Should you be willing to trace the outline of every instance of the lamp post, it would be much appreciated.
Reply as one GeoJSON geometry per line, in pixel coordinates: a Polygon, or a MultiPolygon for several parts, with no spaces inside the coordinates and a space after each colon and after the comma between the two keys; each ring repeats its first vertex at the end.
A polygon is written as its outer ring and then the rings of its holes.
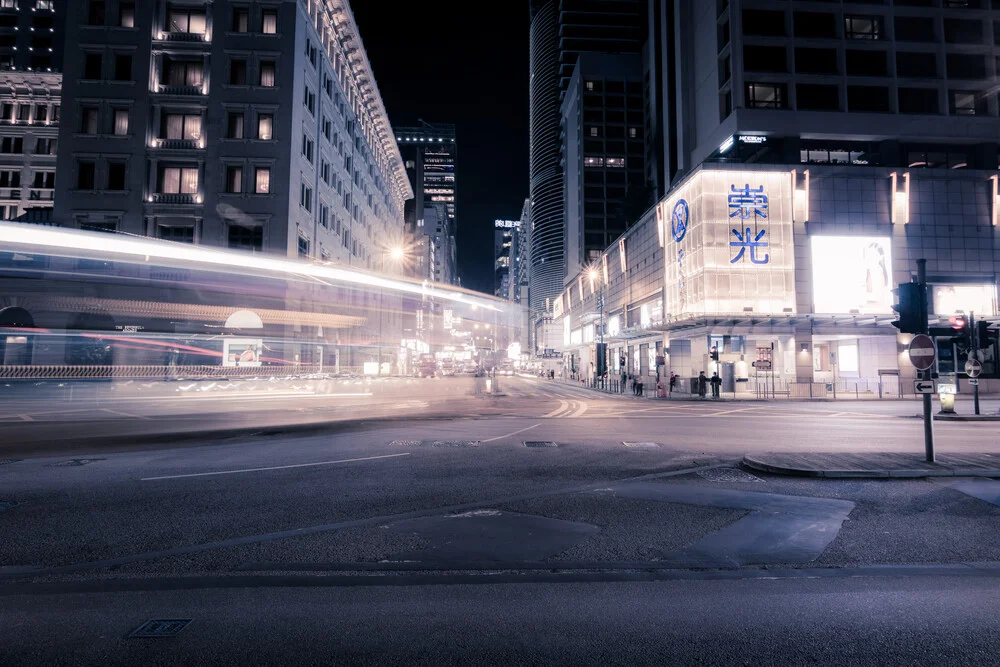
{"type": "MultiPolygon", "coordinates": [[[[379,318],[378,341],[377,375],[382,375],[383,324],[383,320],[384,316],[383,305],[384,294],[385,288],[382,286],[379,293],[379,318]]],[[[387,254],[391,259],[397,261],[403,258],[404,254],[403,248],[397,246],[387,250],[383,250],[381,254],[381,273],[385,274],[385,260],[387,254]]]]}
{"type": "Polygon", "coordinates": [[[607,373],[606,352],[604,341],[604,333],[603,310],[604,303],[603,294],[603,283],[599,271],[593,267],[589,272],[589,276],[592,286],[595,279],[598,283],[599,330],[598,331],[599,339],[597,351],[600,356],[598,359],[599,362],[596,369],[600,375],[603,389],[603,376],[607,373]],[[604,373],[600,373],[603,369],[604,373]]]}

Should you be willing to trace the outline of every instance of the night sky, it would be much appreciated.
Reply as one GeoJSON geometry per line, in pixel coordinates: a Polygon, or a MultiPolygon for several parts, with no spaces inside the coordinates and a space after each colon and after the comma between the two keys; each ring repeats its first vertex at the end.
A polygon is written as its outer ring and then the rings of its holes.
{"type": "Polygon", "coordinates": [[[528,45],[529,11],[527,2],[507,2],[503,11],[484,12],[480,3],[466,0],[440,0],[434,3],[412,2],[389,3],[357,0],[350,2],[392,126],[416,125],[418,120],[456,124],[458,152],[457,183],[459,273],[463,287],[493,293],[493,219],[517,219],[528,192],[528,45]]]}

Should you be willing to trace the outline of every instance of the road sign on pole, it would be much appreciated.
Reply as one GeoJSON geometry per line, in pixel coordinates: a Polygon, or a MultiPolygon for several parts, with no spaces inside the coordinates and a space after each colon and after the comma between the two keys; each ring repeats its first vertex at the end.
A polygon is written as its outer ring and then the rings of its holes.
{"type": "Polygon", "coordinates": [[[936,358],[936,351],[934,342],[929,336],[922,334],[914,336],[909,346],[908,353],[911,363],[919,370],[924,371],[930,369],[933,365],[936,358]]]}
{"type": "Polygon", "coordinates": [[[971,378],[977,378],[981,374],[982,368],[982,363],[977,359],[971,358],[967,360],[965,367],[965,373],[971,378]]]}
{"type": "Polygon", "coordinates": [[[914,392],[917,394],[931,394],[935,393],[935,386],[933,381],[929,380],[914,380],[914,392]]]}

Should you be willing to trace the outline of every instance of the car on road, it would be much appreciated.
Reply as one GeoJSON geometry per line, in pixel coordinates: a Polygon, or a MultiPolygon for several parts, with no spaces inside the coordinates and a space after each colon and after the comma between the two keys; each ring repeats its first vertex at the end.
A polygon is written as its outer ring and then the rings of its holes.
{"type": "Polygon", "coordinates": [[[423,378],[430,377],[432,378],[437,376],[439,372],[438,363],[433,354],[421,354],[415,365],[414,374],[416,377],[423,378]]]}

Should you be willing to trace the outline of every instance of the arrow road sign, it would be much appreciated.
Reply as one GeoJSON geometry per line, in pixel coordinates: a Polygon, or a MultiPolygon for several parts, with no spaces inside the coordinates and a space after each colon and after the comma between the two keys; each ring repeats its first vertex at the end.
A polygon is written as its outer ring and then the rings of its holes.
{"type": "Polygon", "coordinates": [[[982,363],[977,359],[973,358],[968,360],[965,365],[965,373],[971,378],[975,378],[979,376],[982,370],[982,363]]]}
{"type": "Polygon", "coordinates": [[[915,335],[910,344],[908,352],[911,363],[919,370],[927,370],[933,366],[936,356],[936,351],[934,341],[928,336],[923,334],[915,335]]]}
{"type": "Polygon", "coordinates": [[[935,385],[932,381],[920,380],[914,380],[914,392],[918,394],[934,394],[935,385]]]}
{"type": "Polygon", "coordinates": [[[979,382],[978,378],[973,378],[968,379],[969,384],[973,386],[977,386],[979,382]]]}

